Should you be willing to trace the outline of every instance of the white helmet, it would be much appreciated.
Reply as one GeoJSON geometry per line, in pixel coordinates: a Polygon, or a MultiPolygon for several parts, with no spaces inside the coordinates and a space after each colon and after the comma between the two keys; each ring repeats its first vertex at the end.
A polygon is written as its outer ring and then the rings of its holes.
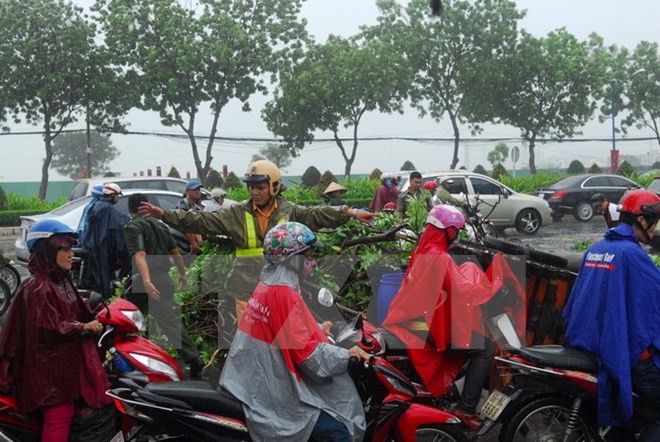
{"type": "Polygon", "coordinates": [[[102,191],[102,195],[106,196],[117,195],[123,195],[120,186],[115,183],[105,183],[102,191]]]}

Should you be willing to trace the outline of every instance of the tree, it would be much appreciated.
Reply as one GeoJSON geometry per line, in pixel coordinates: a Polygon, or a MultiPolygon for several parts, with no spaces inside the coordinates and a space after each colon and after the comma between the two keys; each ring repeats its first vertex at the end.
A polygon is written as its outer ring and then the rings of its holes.
{"type": "MultiPolygon", "coordinates": [[[[658,86],[660,82],[660,56],[657,42],[641,41],[630,56],[625,57],[625,64],[617,81],[613,86],[621,88],[618,95],[620,99],[627,98],[627,102],[620,101],[617,105],[618,110],[628,110],[627,116],[621,120],[621,129],[625,134],[630,126],[650,129],[660,145],[660,90],[658,86]]],[[[611,112],[611,94],[604,94],[605,107],[608,103],[611,112]]],[[[627,52],[623,51],[626,56],[627,52]]]]}
{"type": "Polygon", "coordinates": [[[260,149],[258,154],[252,155],[252,162],[262,159],[270,160],[282,170],[285,170],[293,161],[291,149],[284,145],[269,144],[265,147],[260,149]]]}
{"type": "Polygon", "coordinates": [[[344,176],[349,177],[355,160],[359,143],[359,127],[365,114],[374,111],[386,113],[402,112],[404,99],[411,82],[410,69],[400,53],[378,39],[361,36],[347,39],[331,35],[325,44],[312,44],[302,61],[280,75],[280,83],[275,92],[275,98],[266,105],[262,115],[270,131],[282,137],[291,151],[299,151],[308,143],[314,141],[315,131],[329,131],[338,147],[345,162],[344,176]],[[349,132],[350,146],[346,146],[341,136],[344,129],[349,132]]]}
{"type": "Polygon", "coordinates": [[[211,169],[208,174],[204,182],[204,186],[209,189],[212,189],[216,187],[222,187],[224,180],[218,171],[214,169],[211,169]]]}
{"type": "Polygon", "coordinates": [[[473,171],[475,173],[481,174],[487,176],[488,176],[488,173],[486,169],[480,164],[478,164],[473,171]]]}
{"type": "Polygon", "coordinates": [[[417,169],[411,161],[407,160],[406,160],[401,167],[400,171],[416,171],[417,169]]]}
{"type": "Polygon", "coordinates": [[[588,170],[587,173],[595,174],[599,174],[603,173],[602,169],[595,163],[594,162],[588,170]]]}
{"type": "Polygon", "coordinates": [[[318,185],[321,177],[321,173],[317,168],[313,166],[309,166],[303,174],[301,178],[303,187],[310,188],[318,185]]]}
{"type": "MultiPolygon", "coordinates": [[[[479,102],[484,78],[484,69],[494,57],[514,46],[517,35],[516,23],[524,14],[517,10],[514,2],[509,0],[445,0],[443,4],[441,20],[429,20],[427,16],[428,0],[411,0],[405,8],[393,0],[379,0],[377,4],[382,12],[374,34],[391,38],[390,44],[405,55],[415,74],[411,95],[412,103],[422,116],[429,115],[438,123],[445,115],[451,120],[454,137],[454,149],[450,168],[455,169],[459,161],[458,154],[461,136],[459,124],[468,122],[462,110],[466,102],[479,102]]],[[[477,125],[470,125],[474,132],[481,131],[477,125]]]]}
{"type": "Polygon", "coordinates": [[[0,184],[0,211],[3,211],[8,209],[6,194],[3,187],[0,184]]]}
{"type": "Polygon", "coordinates": [[[113,62],[126,70],[132,85],[139,91],[142,98],[140,109],[159,112],[162,125],[179,127],[187,136],[190,143],[197,174],[203,181],[209,172],[212,159],[212,148],[218,131],[221,112],[230,100],[236,99],[243,103],[243,111],[250,111],[248,99],[256,92],[265,93],[267,74],[277,72],[280,67],[290,65],[302,52],[301,39],[306,38],[304,23],[297,16],[303,0],[258,1],[228,0],[224,1],[200,0],[201,12],[186,7],[175,1],[149,0],[97,0],[95,7],[109,48],[115,56],[113,62]],[[204,104],[208,105],[211,122],[203,159],[198,148],[196,135],[198,115],[204,104]]]}
{"type": "MultiPolygon", "coordinates": [[[[87,144],[87,135],[84,133],[62,133],[54,140],[53,149],[52,167],[60,174],[74,179],[87,171],[87,158],[81,153],[85,152],[87,144]]],[[[91,135],[91,139],[90,147],[94,153],[91,157],[91,170],[92,176],[101,176],[110,171],[109,167],[109,163],[119,155],[119,151],[112,143],[109,136],[93,132],[91,135]]]]}
{"type": "Polygon", "coordinates": [[[224,181],[224,188],[228,190],[229,189],[240,189],[243,185],[241,181],[232,170],[227,176],[224,181]]]}
{"type": "Polygon", "coordinates": [[[583,164],[578,160],[573,160],[569,165],[567,172],[568,175],[573,175],[584,174],[585,172],[585,168],[583,164]]]}
{"type": "Polygon", "coordinates": [[[523,31],[522,36],[516,46],[490,68],[492,75],[488,77],[490,98],[481,97],[489,105],[480,107],[478,102],[470,103],[470,114],[480,120],[507,124],[519,128],[523,139],[528,144],[530,172],[536,174],[534,147],[538,137],[550,136],[560,140],[581,133],[577,130],[592,117],[596,105],[593,95],[602,77],[603,66],[597,62],[602,45],[601,39],[593,34],[589,42],[579,41],[564,29],[559,29],[542,38],[537,38],[523,31]]]}
{"type": "Polygon", "coordinates": [[[508,176],[508,173],[502,163],[498,162],[498,163],[494,165],[493,170],[491,175],[493,179],[500,180],[500,178],[504,176],[508,176]]]}
{"type": "Polygon", "coordinates": [[[627,161],[623,161],[620,166],[616,173],[619,175],[628,177],[636,174],[636,171],[634,167],[627,161]]]}
{"type": "Polygon", "coordinates": [[[94,49],[94,29],[83,17],[80,9],[63,0],[6,0],[0,3],[0,83],[2,114],[8,112],[16,123],[20,123],[22,117],[30,124],[42,126],[45,151],[39,195],[40,199],[45,200],[48,182],[48,172],[53,156],[53,141],[63,129],[80,118],[85,98],[85,85],[89,78],[87,66],[94,49]]]}
{"type": "Polygon", "coordinates": [[[487,159],[492,165],[504,163],[508,159],[509,153],[509,147],[504,143],[498,143],[493,150],[489,152],[487,159]]]}
{"type": "Polygon", "coordinates": [[[375,180],[373,179],[380,180],[380,176],[381,176],[383,172],[378,168],[374,168],[370,174],[369,177],[370,180],[375,180]]]}
{"type": "Polygon", "coordinates": [[[656,161],[656,163],[655,161],[651,167],[653,169],[660,169],[660,161],[656,161]]]}
{"type": "Polygon", "coordinates": [[[181,178],[181,177],[178,171],[174,165],[172,165],[167,175],[168,177],[181,178]]]}

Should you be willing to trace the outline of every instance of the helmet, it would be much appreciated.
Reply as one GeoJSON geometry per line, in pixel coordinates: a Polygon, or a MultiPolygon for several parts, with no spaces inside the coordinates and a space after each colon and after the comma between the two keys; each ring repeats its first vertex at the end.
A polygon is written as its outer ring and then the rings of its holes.
{"type": "Polygon", "coordinates": [[[215,200],[216,199],[221,199],[225,198],[227,194],[225,190],[221,188],[217,187],[213,189],[212,189],[210,193],[211,198],[215,200]]]}
{"type": "Polygon", "coordinates": [[[424,185],[424,189],[429,190],[433,190],[437,188],[437,183],[436,185],[435,181],[427,181],[424,185]]]}
{"type": "Polygon", "coordinates": [[[388,202],[383,206],[383,210],[396,210],[396,204],[393,202],[388,202]]]}
{"type": "Polygon", "coordinates": [[[453,179],[449,177],[445,177],[438,180],[438,181],[440,185],[449,184],[453,184],[454,182],[454,180],[453,179]]]}
{"type": "Polygon", "coordinates": [[[266,160],[258,160],[250,164],[242,180],[247,183],[255,183],[264,181],[268,181],[270,184],[270,195],[273,196],[277,195],[281,189],[281,174],[279,169],[273,162],[266,160]]]}
{"type": "Polygon", "coordinates": [[[102,195],[106,196],[115,195],[122,195],[122,192],[120,186],[115,183],[107,183],[103,185],[102,195]]]}
{"type": "Polygon", "coordinates": [[[464,216],[456,207],[444,204],[439,204],[432,208],[429,213],[426,220],[426,224],[431,224],[440,229],[445,229],[449,227],[453,227],[457,229],[462,229],[466,223],[464,216]]]}
{"type": "Polygon", "coordinates": [[[659,218],[660,206],[660,197],[652,192],[645,190],[636,190],[624,195],[619,204],[618,210],[622,213],[629,213],[635,215],[643,215],[655,218],[659,218]]]}
{"type": "Polygon", "coordinates": [[[190,180],[186,185],[186,190],[197,190],[202,188],[203,186],[199,181],[195,180],[190,180]]]}
{"type": "Polygon", "coordinates": [[[98,184],[94,186],[93,186],[91,191],[91,195],[95,197],[99,197],[103,192],[103,188],[104,188],[103,184],[98,184]]]}
{"type": "Polygon", "coordinates": [[[297,255],[314,246],[320,246],[321,244],[317,239],[315,234],[306,226],[300,223],[294,222],[286,222],[277,225],[268,231],[264,239],[264,254],[272,256],[275,255],[282,256],[297,255]]]}
{"type": "Polygon", "coordinates": [[[52,235],[59,234],[66,234],[71,236],[76,239],[78,236],[72,228],[56,220],[45,220],[35,223],[30,229],[26,238],[26,243],[29,251],[32,252],[37,240],[50,238],[52,235]]]}
{"type": "Polygon", "coordinates": [[[326,189],[324,190],[323,195],[326,195],[332,192],[339,191],[343,192],[347,192],[347,189],[343,186],[335,182],[333,182],[328,185],[326,189]]]}

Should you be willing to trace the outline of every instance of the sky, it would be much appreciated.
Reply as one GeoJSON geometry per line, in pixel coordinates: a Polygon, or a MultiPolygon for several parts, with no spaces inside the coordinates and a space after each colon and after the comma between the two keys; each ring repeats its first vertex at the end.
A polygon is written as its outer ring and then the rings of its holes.
{"type": "MultiPolygon", "coordinates": [[[[592,31],[604,37],[606,45],[615,44],[633,49],[640,40],[660,42],[660,4],[659,0],[516,0],[518,7],[528,11],[520,26],[537,37],[563,26],[580,39],[586,39],[592,31]]],[[[195,173],[190,145],[186,141],[157,136],[113,135],[112,140],[121,153],[110,165],[111,170],[123,176],[131,176],[160,166],[165,174],[174,165],[183,176],[186,172],[195,173]]],[[[361,141],[352,173],[369,173],[376,167],[384,171],[398,170],[407,159],[421,170],[442,170],[448,168],[451,161],[453,142],[426,142],[386,141],[361,141]]],[[[374,24],[378,13],[374,0],[307,0],[300,14],[308,20],[308,29],[317,41],[324,41],[330,33],[348,36],[357,32],[360,25],[374,24]]],[[[578,159],[588,167],[595,161],[606,164],[611,142],[611,122],[598,123],[596,114],[594,120],[582,129],[584,138],[599,138],[605,141],[586,143],[551,143],[536,146],[536,167],[547,165],[567,167],[571,160],[578,159]]],[[[40,181],[44,150],[43,141],[39,135],[0,136],[0,182],[40,181]]],[[[448,119],[437,124],[429,118],[419,118],[416,111],[408,108],[404,115],[388,115],[376,113],[365,115],[360,130],[360,137],[399,137],[452,138],[452,131],[448,119]]],[[[254,96],[250,101],[253,110],[249,113],[242,112],[238,102],[230,102],[220,116],[219,136],[272,138],[260,116],[260,111],[268,97],[254,96]]],[[[285,172],[290,175],[300,175],[312,164],[322,171],[328,169],[337,175],[343,175],[344,161],[334,142],[316,142],[307,146],[285,172]]],[[[256,143],[243,144],[215,141],[212,167],[220,170],[224,164],[241,176],[252,158],[263,145],[256,143]]],[[[131,131],[181,133],[175,129],[161,126],[156,114],[133,110],[126,119],[131,131]]],[[[462,145],[459,155],[461,164],[472,170],[477,164],[487,165],[486,155],[494,146],[495,142],[477,142],[462,145]]],[[[617,134],[617,147],[625,154],[638,155],[650,163],[660,158],[660,147],[656,141],[626,142],[617,134]]],[[[518,137],[518,129],[501,125],[489,125],[479,138],[518,137]]],[[[199,115],[198,135],[205,136],[210,126],[210,116],[199,115]]],[[[521,145],[521,157],[516,169],[528,163],[528,154],[519,141],[507,141],[508,146],[521,145]]],[[[30,125],[10,125],[13,132],[39,130],[30,125]]],[[[652,136],[651,132],[635,131],[628,136],[641,137],[652,136]]],[[[67,180],[52,169],[49,180],[67,180]]],[[[92,0],[74,0],[79,6],[88,7],[92,0]]],[[[462,137],[470,137],[468,128],[462,127],[462,137]]],[[[330,133],[320,133],[317,137],[328,138],[330,133]]],[[[83,129],[83,122],[70,127],[83,129]]],[[[509,160],[505,166],[510,170],[513,166],[509,160]]]]}

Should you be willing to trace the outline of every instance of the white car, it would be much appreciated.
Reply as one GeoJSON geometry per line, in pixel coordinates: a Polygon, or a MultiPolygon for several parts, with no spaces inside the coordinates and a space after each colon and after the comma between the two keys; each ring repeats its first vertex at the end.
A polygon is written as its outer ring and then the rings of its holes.
{"type": "MultiPolygon", "coordinates": [[[[16,261],[23,265],[27,265],[29,254],[25,240],[30,227],[39,221],[50,219],[54,219],[63,223],[75,230],[77,229],[85,206],[91,201],[91,196],[89,195],[69,202],[49,212],[39,215],[21,216],[21,223],[19,235],[15,242],[15,247],[16,261]]],[[[181,193],[168,191],[137,189],[131,189],[123,192],[124,196],[121,197],[116,205],[117,209],[122,212],[128,214],[128,196],[134,193],[141,193],[145,194],[150,202],[164,209],[175,209],[177,204],[182,198],[181,193]]],[[[175,230],[170,228],[177,241],[177,245],[181,246],[181,240],[185,241],[185,235],[175,230]]],[[[223,207],[228,207],[236,202],[232,200],[225,199],[223,207]]],[[[202,201],[203,206],[207,201],[202,201]]]]}
{"type": "MultiPolygon", "coordinates": [[[[188,181],[178,178],[155,176],[139,176],[137,177],[112,177],[85,179],[79,179],[70,192],[68,199],[70,201],[80,198],[87,195],[91,195],[92,188],[96,185],[110,182],[118,184],[123,191],[130,189],[144,189],[168,191],[175,192],[182,196],[185,194],[185,189],[188,181]]],[[[202,188],[202,199],[210,199],[210,194],[206,189],[202,188]]]]}
{"type": "MultiPolygon", "coordinates": [[[[452,170],[448,171],[421,172],[423,184],[428,181],[434,181],[439,182],[446,178],[451,178],[453,182],[449,190],[451,195],[460,199],[462,193],[473,199],[478,195],[480,201],[483,201],[478,208],[483,215],[490,220],[495,227],[499,229],[514,227],[520,232],[531,235],[536,233],[542,225],[546,225],[552,222],[551,211],[548,202],[539,197],[520,193],[489,177],[481,174],[460,170],[452,170]]],[[[403,179],[400,185],[400,191],[406,191],[409,186],[408,175],[403,175],[403,179]]]]}

